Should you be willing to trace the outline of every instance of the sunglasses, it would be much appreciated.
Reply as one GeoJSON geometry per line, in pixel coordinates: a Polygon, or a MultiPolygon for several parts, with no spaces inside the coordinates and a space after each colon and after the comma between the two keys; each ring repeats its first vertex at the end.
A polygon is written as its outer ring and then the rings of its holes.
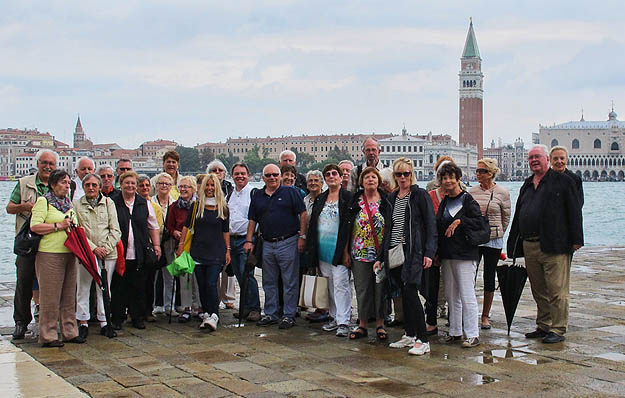
{"type": "Polygon", "coordinates": [[[340,174],[335,170],[331,170],[333,171],[329,171],[325,173],[326,178],[327,177],[333,176],[337,176],[340,174]]]}
{"type": "Polygon", "coordinates": [[[263,175],[267,178],[272,178],[270,177],[276,178],[280,176],[280,174],[278,173],[266,173],[263,175]]]}
{"type": "Polygon", "coordinates": [[[484,174],[488,173],[488,170],[483,168],[478,168],[477,170],[476,168],[476,173],[479,174],[484,174]]]}
{"type": "Polygon", "coordinates": [[[129,171],[133,169],[131,168],[121,168],[120,166],[119,170],[120,168],[120,171],[124,172],[125,171],[129,171]]]}
{"type": "Polygon", "coordinates": [[[225,172],[225,170],[223,169],[211,169],[210,172],[212,173],[221,172],[225,172]]]}
{"type": "Polygon", "coordinates": [[[404,177],[409,178],[411,176],[412,172],[408,171],[404,171],[406,172],[394,172],[395,177],[397,177],[398,178],[403,176],[404,177]]]}
{"type": "Polygon", "coordinates": [[[101,173],[100,178],[104,178],[111,179],[114,177],[112,174],[102,174],[101,173]]]}

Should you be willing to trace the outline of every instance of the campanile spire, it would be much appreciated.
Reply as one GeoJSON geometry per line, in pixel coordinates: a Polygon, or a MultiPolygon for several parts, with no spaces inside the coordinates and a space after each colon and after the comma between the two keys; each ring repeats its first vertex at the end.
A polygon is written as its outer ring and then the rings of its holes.
{"type": "Polygon", "coordinates": [[[471,18],[467,35],[461,59],[461,69],[459,75],[459,144],[466,144],[477,145],[479,159],[482,157],[483,149],[483,76],[481,69],[481,58],[471,18]]]}

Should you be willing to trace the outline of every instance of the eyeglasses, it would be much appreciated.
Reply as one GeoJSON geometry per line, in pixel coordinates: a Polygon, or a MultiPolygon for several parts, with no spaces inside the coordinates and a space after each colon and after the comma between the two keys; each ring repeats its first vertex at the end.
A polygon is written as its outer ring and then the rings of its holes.
{"type": "Polygon", "coordinates": [[[162,186],[170,186],[173,184],[166,182],[158,182],[157,185],[162,186]]]}
{"type": "Polygon", "coordinates": [[[266,173],[263,175],[267,178],[272,178],[270,177],[276,178],[280,176],[280,174],[278,173],[266,173]]]}
{"type": "Polygon", "coordinates": [[[478,168],[477,170],[476,168],[476,173],[479,174],[485,174],[489,172],[487,169],[482,168],[478,168]]]}
{"type": "Polygon", "coordinates": [[[125,168],[120,167],[119,170],[123,172],[127,171],[131,171],[133,169],[129,167],[125,168]]]}
{"type": "Polygon", "coordinates": [[[223,169],[212,169],[208,171],[212,173],[221,172],[225,172],[225,170],[223,169]]]}
{"type": "Polygon", "coordinates": [[[107,179],[111,179],[115,177],[111,174],[102,174],[101,173],[100,178],[105,179],[105,178],[107,179]]]}
{"type": "Polygon", "coordinates": [[[409,178],[411,176],[412,172],[408,171],[404,171],[406,172],[394,172],[395,177],[397,177],[398,178],[403,176],[404,177],[409,178]]]}
{"type": "Polygon", "coordinates": [[[327,177],[334,176],[338,176],[339,174],[336,170],[332,170],[325,173],[326,178],[327,177]]]}
{"type": "Polygon", "coordinates": [[[56,162],[54,161],[45,161],[39,160],[38,163],[44,166],[55,166],[56,164],[56,162]]]}
{"type": "Polygon", "coordinates": [[[177,188],[182,189],[190,189],[193,187],[186,185],[181,185],[177,188]]]}

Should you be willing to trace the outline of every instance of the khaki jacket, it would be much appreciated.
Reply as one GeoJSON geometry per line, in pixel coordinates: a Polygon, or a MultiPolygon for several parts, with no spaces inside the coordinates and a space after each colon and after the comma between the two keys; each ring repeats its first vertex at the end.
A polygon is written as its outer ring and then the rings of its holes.
{"type": "Polygon", "coordinates": [[[504,188],[496,184],[489,190],[484,189],[479,184],[468,191],[478,203],[483,215],[488,205],[488,215],[491,232],[490,239],[502,238],[510,222],[511,208],[511,204],[509,192],[504,188]],[[488,204],[490,200],[490,205],[488,204]],[[492,192],[492,201],[491,199],[492,192]]]}
{"type": "Polygon", "coordinates": [[[73,202],[79,223],[84,229],[90,246],[92,250],[97,247],[104,247],[107,251],[106,260],[112,260],[117,258],[117,253],[116,246],[121,237],[121,231],[118,222],[116,207],[114,203],[109,197],[102,196],[94,209],[87,201],[86,195],[73,202]]]}
{"type": "MultiPolygon", "coordinates": [[[[20,191],[20,195],[22,203],[29,202],[36,203],[38,196],[36,184],[36,174],[19,178],[20,191]]],[[[30,212],[24,212],[16,214],[16,223],[15,228],[16,234],[28,218],[30,216],[30,212]]]]}

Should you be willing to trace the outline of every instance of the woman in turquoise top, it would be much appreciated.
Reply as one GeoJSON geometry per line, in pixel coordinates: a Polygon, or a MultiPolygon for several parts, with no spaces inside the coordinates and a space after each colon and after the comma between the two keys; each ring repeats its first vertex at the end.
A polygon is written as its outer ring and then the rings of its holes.
{"type": "Polygon", "coordinates": [[[70,178],[67,172],[63,170],[54,170],[50,175],[48,182],[50,187],[50,192],[38,199],[32,210],[31,223],[31,230],[35,233],[42,235],[35,261],[35,268],[40,287],[39,342],[45,347],[62,347],[64,342],[58,341],[57,324],[60,320],[61,333],[65,342],[76,343],[84,343],[85,339],[78,336],[78,330],[75,317],[76,295],[76,264],[75,257],[64,245],[67,238],[67,230],[72,222],[77,224],[76,216],[68,196],[70,185],[70,178]]]}

